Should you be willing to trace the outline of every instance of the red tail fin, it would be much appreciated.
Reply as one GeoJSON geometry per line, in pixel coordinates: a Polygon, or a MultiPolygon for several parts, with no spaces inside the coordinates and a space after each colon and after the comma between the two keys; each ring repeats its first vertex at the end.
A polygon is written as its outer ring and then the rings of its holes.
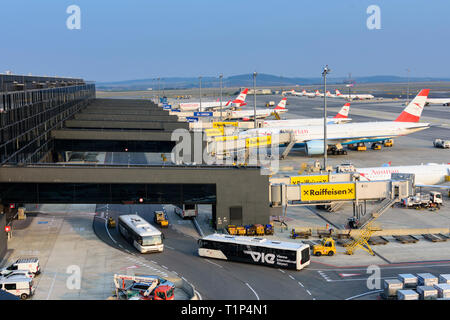
{"type": "Polygon", "coordinates": [[[422,113],[425,104],[430,90],[428,89],[422,89],[419,93],[408,105],[403,111],[397,118],[395,121],[400,122],[418,122],[422,113]]]}

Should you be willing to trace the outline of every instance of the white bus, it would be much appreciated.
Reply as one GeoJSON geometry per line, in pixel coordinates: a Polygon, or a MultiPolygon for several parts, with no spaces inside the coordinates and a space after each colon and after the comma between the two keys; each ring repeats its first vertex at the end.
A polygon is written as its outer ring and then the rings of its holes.
{"type": "Polygon", "coordinates": [[[310,245],[299,242],[291,242],[277,241],[256,237],[234,236],[219,234],[214,234],[201,238],[198,242],[199,247],[198,252],[199,256],[233,261],[250,263],[268,266],[272,267],[299,270],[310,264],[310,245]]]}
{"type": "Polygon", "coordinates": [[[119,231],[127,241],[128,241],[138,250],[142,253],[151,252],[163,252],[163,237],[161,232],[157,229],[148,223],[148,222],[138,215],[120,215],[118,221],[119,231]]]}
{"type": "Polygon", "coordinates": [[[198,213],[198,205],[196,204],[183,204],[181,208],[177,206],[175,206],[175,213],[177,213],[182,219],[193,217],[197,217],[198,213]]]}

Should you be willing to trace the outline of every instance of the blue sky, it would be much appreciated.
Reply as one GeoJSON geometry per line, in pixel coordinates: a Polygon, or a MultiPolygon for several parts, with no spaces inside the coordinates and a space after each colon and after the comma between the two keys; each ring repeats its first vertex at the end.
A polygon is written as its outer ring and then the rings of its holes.
{"type": "Polygon", "coordinates": [[[411,68],[411,76],[449,77],[450,27],[448,21],[450,6],[449,0],[340,0],[303,1],[295,0],[266,1],[262,0],[124,0],[120,1],[88,0],[16,0],[0,2],[0,28],[1,32],[0,71],[11,70],[17,74],[51,75],[81,77],[89,80],[106,81],[178,76],[214,76],[222,73],[226,76],[256,71],[284,76],[318,77],[324,65],[329,64],[335,76],[345,76],[350,72],[355,76],[378,75],[407,75],[406,69],[411,68]],[[81,8],[81,30],[70,30],[66,27],[67,7],[74,4],[81,8]],[[381,8],[381,30],[370,30],[366,27],[367,7],[374,4],[381,8]]]}

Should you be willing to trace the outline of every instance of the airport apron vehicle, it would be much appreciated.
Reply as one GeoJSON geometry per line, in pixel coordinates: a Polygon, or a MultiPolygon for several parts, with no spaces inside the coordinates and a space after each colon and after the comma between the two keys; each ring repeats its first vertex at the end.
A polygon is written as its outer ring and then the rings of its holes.
{"type": "Polygon", "coordinates": [[[3,278],[8,278],[20,276],[23,277],[34,278],[34,274],[30,272],[27,270],[3,270],[2,274],[0,275],[0,279],[3,278]]]}
{"type": "Polygon", "coordinates": [[[175,213],[177,213],[180,217],[184,219],[187,218],[196,217],[198,214],[198,206],[195,204],[183,204],[181,208],[177,206],[175,208],[175,213]]]}
{"type": "Polygon", "coordinates": [[[175,294],[174,296],[175,285],[171,282],[158,276],[143,276],[121,275],[114,274],[114,281],[117,299],[123,298],[130,300],[174,300],[175,294]],[[125,281],[132,281],[131,285],[125,286],[125,281]]]}
{"type": "Polygon", "coordinates": [[[17,296],[24,300],[34,295],[35,288],[33,286],[33,279],[28,277],[20,276],[13,276],[15,277],[4,278],[0,278],[0,290],[3,290],[9,293],[17,296]]]}
{"type": "Polygon", "coordinates": [[[159,211],[154,211],[154,222],[162,227],[168,227],[168,225],[169,223],[165,212],[163,211],[157,210],[159,211]]]}
{"type": "Polygon", "coordinates": [[[336,252],[335,242],[333,238],[323,238],[321,243],[313,246],[313,254],[316,256],[326,255],[331,256],[335,254],[336,252]]]}
{"type": "Polygon", "coordinates": [[[10,271],[22,270],[31,272],[32,274],[36,275],[40,274],[40,270],[39,259],[37,258],[18,258],[14,263],[7,267],[0,270],[0,275],[6,275],[10,273],[12,272],[10,271]]]}
{"type": "Polygon", "coordinates": [[[232,236],[220,234],[213,234],[202,238],[198,242],[199,247],[198,252],[199,256],[203,257],[221,259],[231,261],[250,263],[278,268],[282,268],[296,270],[302,269],[310,264],[310,246],[304,243],[300,243],[277,241],[272,241],[264,238],[239,236],[232,236]]]}
{"type": "Polygon", "coordinates": [[[119,231],[127,241],[131,243],[136,249],[142,253],[153,252],[162,252],[164,247],[163,242],[163,236],[161,232],[146,221],[138,215],[120,215],[118,221],[119,231]]]}

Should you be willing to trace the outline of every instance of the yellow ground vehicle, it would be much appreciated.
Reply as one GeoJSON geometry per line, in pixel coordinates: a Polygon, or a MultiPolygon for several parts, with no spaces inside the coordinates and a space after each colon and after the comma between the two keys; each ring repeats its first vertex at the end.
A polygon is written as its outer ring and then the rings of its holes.
{"type": "Polygon", "coordinates": [[[236,226],[234,225],[228,225],[228,233],[231,235],[236,235],[237,233],[236,226]]]}
{"type": "Polygon", "coordinates": [[[154,222],[161,226],[162,227],[168,227],[168,221],[165,212],[161,211],[155,211],[154,214],[154,222]]]}
{"type": "Polygon", "coordinates": [[[246,231],[245,227],[241,226],[237,226],[236,229],[237,235],[246,235],[246,231]]]}
{"type": "Polygon", "coordinates": [[[318,256],[324,255],[333,256],[336,252],[335,242],[333,238],[323,238],[321,244],[315,245],[313,247],[313,255],[318,256]]]}
{"type": "Polygon", "coordinates": [[[115,228],[116,226],[116,221],[111,217],[109,217],[107,221],[107,224],[108,228],[115,228]]]}
{"type": "Polygon", "coordinates": [[[371,147],[371,149],[376,150],[381,150],[381,145],[377,143],[373,143],[371,147]]]}
{"type": "Polygon", "coordinates": [[[392,147],[393,145],[393,139],[387,139],[389,140],[385,140],[384,143],[384,147],[392,147]]]}
{"type": "Polygon", "coordinates": [[[255,229],[256,235],[263,235],[265,234],[265,230],[263,225],[259,224],[256,224],[254,225],[255,229]]]}

